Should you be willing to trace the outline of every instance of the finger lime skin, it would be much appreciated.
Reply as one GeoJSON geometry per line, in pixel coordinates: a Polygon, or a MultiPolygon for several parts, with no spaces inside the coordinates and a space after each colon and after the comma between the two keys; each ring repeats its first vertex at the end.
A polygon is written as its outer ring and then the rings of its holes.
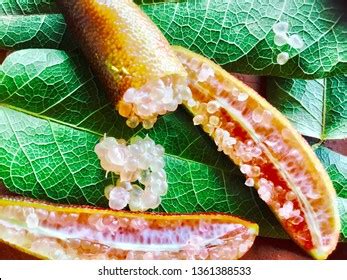
{"type": "Polygon", "coordinates": [[[158,28],[154,24],[140,9],[132,0],[57,0],[61,8],[69,27],[73,32],[82,50],[100,79],[103,83],[112,100],[116,103],[128,88],[139,89],[148,82],[170,76],[186,77],[186,73],[169,44],[158,28]]]}
{"type": "Polygon", "coordinates": [[[334,250],[337,244],[341,226],[337,208],[336,193],[329,176],[309,145],[284,116],[253,90],[209,60],[192,52],[180,47],[175,47],[176,52],[188,72],[189,85],[193,94],[193,99],[198,102],[196,106],[185,105],[194,116],[194,125],[200,125],[214,139],[219,151],[223,151],[229,157],[240,167],[241,172],[245,174],[247,186],[256,188],[260,196],[272,210],[284,228],[295,242],[315,258],[324,260],[334,250]]]}
{"type": "Polygon", "coordinates": [[[56,205],[38,201],[5,197],[0,197],[0,242],[4,242],[17,249],[33,256],[44,259],[119,259],[143,259],[147,260],[162,259],[237,259],[246,253],[252,245],[258,232],[258,225],[230,215],[202,213],[188,215],[160,214],[137,212],[115,211],[84,206],[74,206],[56,205]]]}

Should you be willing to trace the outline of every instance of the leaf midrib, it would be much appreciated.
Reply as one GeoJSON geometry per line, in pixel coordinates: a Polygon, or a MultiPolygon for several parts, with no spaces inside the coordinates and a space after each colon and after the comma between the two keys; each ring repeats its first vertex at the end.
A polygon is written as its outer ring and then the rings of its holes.
{"type": "MultiPolygon", "coordinates": [[[[317,137],[318,135],[320,141],[319,145],[325,141],[326,140],[327,140],[326,130],[327,108],[326,109],[327,103],[327,78],[323,78],[325,79],[320,79],[316,81],[322,80],[323,81],[322,88],[322,98],[321,96],[322,106],[321,119],[316,118],[304,105],[303,103],[294,96],[281,85],[280,85],[278,81],[275,81],[275,84],[279,89],[288,94],[288,98],[289,97],[300,104],[302,108],[320,124],[321,128],[321,130],[319,134],[317,131],[317,137]]],[[[300,124],[303,125],[303,123],[300,124]]]]}
{"type": "Polygon", "coordinates": [[[103,135],[99,133],[86,128],[80,127],[77,126],[72,124],[61,121],[60,120],[49,117],[33,112],[11,105],[4,103],[0,103],[0,107],[3,107],[11,109],[18,112],[22,113],[41,119],[59,124],[75,129],[82,131],[83,131],[102,137],[103,135]]]}
{"type": "Polygon", "coordinates": [[[304,110],[316,120],[316,121],[320,123],[320,120],[316,118],[317,117],[313,115],[299,99],[295,96],[291,94],[290,95],[290,91],[286,90],[276,79],[275,84],[279,89],[288,94],[288,98],[289,97],[296,102],[298,102],[304,110]]]}
{"type": "Polygon", "coordinates": [[[322,122],[321,133],[321,137],[320,137],[322,141],[324,141],[326,136],[325,134],[326,118],[326,99],[327,83],[327,79],[323,79],[323,83],[322,100],[322,122]]]}
{"type": "Polygon", "coordinates": [[[44,13],[26,14],[0,14],[0,19],[4,18],[6,19],[19,18],[24,17],[22,18],[31,17],[42,17],[57,16],[61,16],[62,18],[62,14],[58,12],[54,13],[44,13]]]}
{"type": "MultiPolygon", "coordinates": [[[[0,102],[0,107],[8,108],[9,109],[32,116],[36,118],[45,120],[51,123],[51,122],[66,126],[77,130],[82,131],[89,133],[90,133],[99,137],[103,137],[103,134],[81,127],[68,123],[49,117],[20,108],[12,105],[1,103],[0,102]]],[[[190,159],[180,157],[177,155],[165,152],[165,155],[171,158],[178,160],[185,161],[191,164],[197,164],[204,165],[210,168],[212,168],[219,171],[223,173],[228,173],[232,174],[235,169],[236,168],[233,168],[229,170],[220,168],[220,167],[215,166],[204,163],[190,159]]],[[[134,136],[137,135],[145,129],[142,128],[132,135],[134,136]]]]}

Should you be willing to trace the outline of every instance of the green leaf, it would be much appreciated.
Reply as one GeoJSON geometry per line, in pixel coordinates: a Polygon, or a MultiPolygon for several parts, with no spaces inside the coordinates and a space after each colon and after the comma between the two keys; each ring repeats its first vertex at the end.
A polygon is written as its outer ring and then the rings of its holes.
{"type": "Polygon", "coordinates": [[[82,130],[94,132],[101,137],[105,133],[110,133],[115,134],[118,130],[123,131],[125,126],[124,122],[118,121],[118,127],[113,126],[119,117],[114,114],[109,115],[109,112],[113,112],[113,108],[106,98],[100,91],[88,66],[77,53],[66,54],[64,51],[45,49],[31,49],[27,50],[18,51],[7,57],[0,67],[0,103],[22,112],[42,118],[51,119],[55,122],[82,130]]]}
{"type": "Polygon", "coordinates": [[[345,239],[347,236],[347,157],[339,154],[327,148],[320,146],[315,151],[318,157],[321,161],[325,167],[333,183],[337,193],[338,197],[338,203],[341,220],[342,226],[342,233],[345,239]]]}
{"type": "Polygon", "coordinates": [[[86,63],[81,60],[76,54],[70,56],[59,50],[24,50],[10,54],[0,67],[0,129],[1,133],[0,142],[0,177],[8,188],[14,192],[38,198],[51,199],[61,202],[76,203],[87,203],[105,205],[106,200],[103,196],[103,187],[108,183],[93,152],[94,147],[103,133],[109,130],[115,131],[114,124],[116,120],[116,115],[106,116],[113,108],[106,100],[105,96],[100,94],[93,77],[86,63]]]}
{"type": "MultiPolygon", "coordinates": [[[[209,57],[233,72],[302,78],[320,78],[347,73],[347,28],[340,21],[340,11],[336,11],[328,0],[289,0],[285,1],[271,0],[195,0],[167,1],[140,0],[136,1],[158,26],[171,43],[183,46],[209,57]],[[280,20],[290,22],[290,34],[301,34],[306,46],[301,50],[296,50],[287,46],[278,47],[273,43],[274,36],[272,25],[280,20]],[[285,65],[281,66],[276,63],[276,58],[279,53],[287,50],[291,58],[285,65]]],[[[45,47],[52,47],[52,44],[67,46],[62,34],[66,29],[53,0],[30,0],[26,1],[10,0],[0,0],[0,10],[5,15],[0,17],[0,48],[45,47]],[[40,13],[41,19],[31,18],[34,14],[32,6],[40,13]],[[43,20],[44,16],[47,23],[41,25],[37,23],[43,20]],[[52,2],[51,10],[47,9],[52,2]]],[[[69,40],[71,48],[73,43],[69,40]]]]}
{"type": "Polygon", "coordinates": [[[18,49],[32,47],[38,47],[57,48],[65,46],[65,38],[68,34],[64,35],[66,30],[66,24],[63,16],[59,13],[54,0],[0,0],[0,48],[5,48],[18,49]]]}
{"type": "Polygon", "coordinates": [[[346,27],[340,23],[337,15],[329,2],[318,0],[310,0],[306,1],[298,0],[281,1],[275,0],[220,0],[216,1],[202,0],[188,0],[175,3],[147,4],[142,5],[144,10],[160,28],[172,44],[181,45],[211,58],[228,69],[236,72],[267,75],[311,78],[346,73],[347,69],[347,43],[345,39],[347,32],[346,27]],[[305,43],[305,47],[299,51],[285,46],[280,48],[273,43],[274,35],[271,27],[279,21],[287,21],[292,27],[288,33],[292,34],[296,33],[301,35],[305,43]],[[283,51],[287,51],[291,58],[285,65],[279,66],[276,62],[277,55],[283,51]]]}
{"type": "Polygon", "coordinates": [[[107,184],[104,179],[104,173],[99,167],[99,162],[92,153],[93,148],[100,138],[95,135],[46,120],[35,118],[6,107],[0,106],[0,131],[1,135],[0,154],[0,177],[4,183],[11,191],[31,197],[54,200],[58,202],[100,204],[105,205],[106,200],[103,196],[103,187],[107,184]]]}
{"type": "Polygon", "coordinates": [[[111,180],[105,179],[105,175],[94,152],[94,147],[105,131],[111,136],[128,139],[136,135],[144,136],[148,133],[151,138],[165,147],[166,171],[168,175],[169,191],[158,210],[169,212],[190,212],[203,211],[232,213],[257,222],[261,225],[263,235],[275,237],[286,236],[272,214],[258,197],[254,190],[244,186],[244,178],[230,161],[222,153],[218,153],[214,144],[200,128],[193,126],[190,115],[182,109],[162,117],[151,131],[129,129],[107,101],[103,92],[99,90],[89,69],[79,56],[74,53],[70,55],[62,51],[29,49],[15,52],[7,57],[0,69],[0,178],[11,191],[32,197],[70,203],[86,203],[105,206],[106,200],[103,195],[103,189],[111,180]]]}
{"type": "Polygon", "coordinates": [[[56,1],[54,0],[1,0],[0,3],[0,15],[15,15],[15,14],[19,15],[23,14],[24,15],[30,14],[53,13],[57,11],[56,1]]]}
{"type": "Polygon", "coordinates": [[[317,80],[298,80],[278,78],[270,78],[267,82],[267,92],[268,100],[288,118],[303,135],[313,137],[322,140],[347,138],[347,75],[317,80]]]}

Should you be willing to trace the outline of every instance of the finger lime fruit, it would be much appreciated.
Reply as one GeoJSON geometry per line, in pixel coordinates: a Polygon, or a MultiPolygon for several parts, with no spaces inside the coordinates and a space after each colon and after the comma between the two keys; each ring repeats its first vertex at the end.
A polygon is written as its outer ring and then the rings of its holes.
{"type": "Polygon", "coordinates": [[[176,52],[188,72],[189,84],[194,98],[197,102],[196,106],[185,105],[194,115],[193,121],[195,125],[200,125],[214,139],[219,151],[223,151],[227,155],[238,165],[247,178],[246,185],[251,187],[255,186],[260,196],[270,207],[292,239],[316,259],[325,259],[335,248],[337,244],[340,230],[340,222],[336,205],[336,194],[331,181],[322,165],[308,144],[291,125],[289,121],[263,98],[250,88],[209,60],[185,49],[176,46],[176,52]]]}
{"type": "Polygon", "coordinates": [[[135,127],[141,122],[146,129],[152,127],[156,120],[158,115],[162,115],[169,111],[174,111],[182,101],[191,99],[191,93],[186,83],[186,72],[165,38],[153,22],[141,11],[139,7],[130,0],[58,0],[69,26],[78,40],[82,50],[109,94],[111,100],[115,102],[117,109],[122,116],[128,118],[127,123],[130,127],[135,127]]]}
{"type": "Polygon", "coordinates": [[[229,215],[213,214],[173,215],[105,210],[101,209],[73,206],[54,205],[37,201],[0,197],[0,240],[28,254],[45,259],[237,259],[247,252],[252,245],[258,232],[257,225],[229,215]]]}

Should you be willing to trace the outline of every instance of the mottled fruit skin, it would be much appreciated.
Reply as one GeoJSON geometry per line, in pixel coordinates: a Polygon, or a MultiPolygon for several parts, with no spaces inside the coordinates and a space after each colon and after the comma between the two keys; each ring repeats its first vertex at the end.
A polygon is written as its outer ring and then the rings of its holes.
{"type": "Polygon", "coordinates": [[[186,73],[167,41],[160,31],[148,17],[141,11],[139,7],[130,0],[57,0],[69,26],[88,60],[114,102],[118,100],[129,87],[138,89],[148,82],[168,76],[174,75],[185,77],[186,73]]]}

